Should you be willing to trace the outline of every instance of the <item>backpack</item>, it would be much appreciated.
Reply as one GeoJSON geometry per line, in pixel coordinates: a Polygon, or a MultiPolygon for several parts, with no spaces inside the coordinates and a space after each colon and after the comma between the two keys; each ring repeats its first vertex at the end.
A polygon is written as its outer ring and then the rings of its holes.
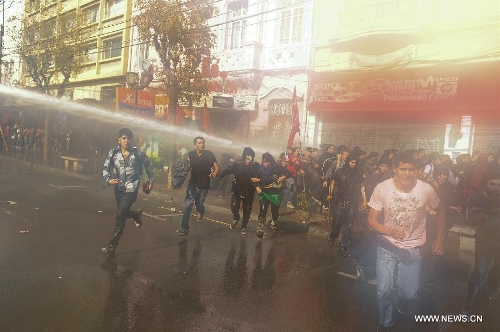
{"type": "Polygon", "coordinates": [[[172,167],[171,169],[172,175],[171,184],[172,188],[176,189],[180,188],[185,181],[187,177],[191,171],[191,167],[190,162],[186,159],[182,160],[178,160],[172,167]]]}

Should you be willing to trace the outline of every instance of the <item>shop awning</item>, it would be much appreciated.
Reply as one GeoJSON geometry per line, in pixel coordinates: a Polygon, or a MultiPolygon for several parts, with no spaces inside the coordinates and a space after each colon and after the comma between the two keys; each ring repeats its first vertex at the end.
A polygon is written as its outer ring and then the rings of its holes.
{"type": "Polygon", "coordinates": [[[316,73],[311,75],[309,89],[308,108],[312,111],[394,111],[441,112],[458,111],[474,112],[478,111],[494,118],[500,118],[500,61],[468,63],[415,68],[379,71],[324,73],[316,73]]]}

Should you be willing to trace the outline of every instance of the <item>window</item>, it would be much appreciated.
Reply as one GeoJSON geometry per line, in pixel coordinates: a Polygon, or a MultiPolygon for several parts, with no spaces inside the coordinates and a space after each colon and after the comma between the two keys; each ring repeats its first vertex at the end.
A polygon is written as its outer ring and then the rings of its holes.
{"type": "Polygon", "coordinates": [[[91,62],[95,63],[97,60],[97,53],[98,53],[96,44],[90,44],[92,45],[87,45],[84,50],[85,54],[87,57],[87,62],[91,62]]]}
{"type": "Polygon", "coordinates": [[[121,56],[122,44],[122,36],[107,40],[106,39],[103,43],[103,59],[108,59],[112,58],[119,57],[121,56]]]}
{"type": "Polygon", "coordinates": [[[40,31],[41,39],[43,40],[53,38],[56,34],[57,21],[56,18],[54,18],[41,23],[41,27],[40,31]]]}
{"type": "Polygon", "coordinates": [[[90,24],[95,23],[99,21],[99,4],[97,4],[90,7],[83,9],[83,13],[84,21],[85,22],[88,24],[90,24]]]}
{"type": "Polygon", "coordinates": [[[230,38],[229,49],[238,48],[242,46],[246,41],[247,26],[247,22],[244,18],[246,17],[248,9],[248,1],[238,1],[230,4],[228,8],[229,15],[230,29],[230,38]]]}
{"type": "Polygon", "coordinates": [[[124,0],[106,0],[105,5],[105,18],[108,18],[124,13],[125,9],[125,4],[124,0]]]}
{"type": "Polygon", "coordinates": [[[61,24],[62,32],[74,29],[76,26],[76,12],[71,12],[73,13],[68,13],[63,15],[61,19],[61,24]]]}
{"type": "Polygon", "coordinates": [[[283,45],[293,43],[297,43],[301,42],[302,38],[302,30],[303,12],[303,8],[298,6],[293,6],[291,5],[299,3],[299,0],[282,0],[280,3],[281,7],[286,7],[278,14],[279,20],[279,34],[278,41],[279,45],[283,45]]]}
{"type": "Polygon", "coordinates": [[[41,1],[39,0],[29,0],[28,4],[29,8],[28,12],[29,11],[34,11],[39,9],[41,4],[41,1]]]}

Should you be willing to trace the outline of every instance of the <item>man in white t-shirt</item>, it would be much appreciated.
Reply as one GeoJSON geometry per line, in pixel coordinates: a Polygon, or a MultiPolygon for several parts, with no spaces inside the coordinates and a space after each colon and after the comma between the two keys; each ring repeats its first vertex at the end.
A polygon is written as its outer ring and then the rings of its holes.
{"type": "MultiPolygon", "coordinates": [[[[395,156],[394,161],[394,177],[377,185],[369,202],[370,209],[368,219],[368,223],[371,229],[378,234],[376,271],[377,275],[377,299],[379,310],[379,330],[391,329],[394,325],[393,314],[393,306],[391,302],[391,292],[396,265],[398,273],[398,309],[400,313],[405,314],[408,307],[409,301],[416,298],[420,280],[421,260],[420,249],[426,241],[426,212],[430,209],[438,209],[439,200],[435,191],[430,185],[417,179],[417,170],[413,156],[408,153],[402,153],[395,156]],[[379,222],[383,215],[383,223],[379,222]]],[[[446,219],[445,211],[439,208],[438,219],[438,233],[437,238],[433,245],[433,253],[439,255],[443,254],[446,219]]]]}

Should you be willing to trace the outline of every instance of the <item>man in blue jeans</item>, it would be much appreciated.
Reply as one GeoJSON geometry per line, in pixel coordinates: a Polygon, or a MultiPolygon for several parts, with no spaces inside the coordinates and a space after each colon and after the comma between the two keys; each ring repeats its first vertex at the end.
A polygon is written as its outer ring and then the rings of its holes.
{"type": "Polygon", "coordinates": [[[376,265],[377,283],[377,300],[380,318],[378,330],[388,330],[395,326],[393,315],[393,305],[391,301],[391,292],[396,266],[398,273],[398,311],[402,314],[406,314],[411,300],[416,298],[420,282],[421,260],[421,247],[426,243],[426,213],[431,209],[439,209],[437,215],[438,229],[436,239],[433,244],[433,254],[442,255],[444,251],[444,238],[446,222],[446,211],[440,207],[437,194],[430,185],[417,179],[417,172],[415,158],[409,153],[402,153],[395,156],[394,161],[394,177],[377,185],[369,202],[370,209],[368,219],[368,225],[377,235],[377,261],[376,265]],[[379,219],[383,214],[383,223],[379,223],[379,219]]]}
{"type": "Polygon", "coordinates": [[[215,178],[219,171],[219,166],[213,153],[205,149],[205,139],[202,137],[196,137],[193,141],[195,150],[189,152],[187,160],[189,160],[191,168],[191,176],[188,184],[185,198],[181,228],[181,229],[176,232],[181,236],[187,236],[189,228],[189,221],[193,205],[195,203],[198,214],[197,220],[202,220],[205,212],[204,202],[210,188],[210,178],[215,178]]]}

